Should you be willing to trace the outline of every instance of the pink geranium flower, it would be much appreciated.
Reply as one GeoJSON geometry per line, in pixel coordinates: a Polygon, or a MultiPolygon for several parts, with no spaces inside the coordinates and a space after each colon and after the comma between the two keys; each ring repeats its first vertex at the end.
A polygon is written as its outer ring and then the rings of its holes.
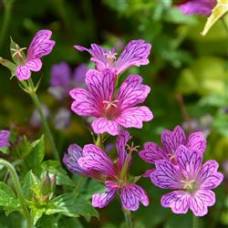
{"type": "Polygon", "coordinates": [[[132,127],[137,128],[142,128],[143,124],[143,121],[150,121],[153,117],[152,113],[147,106],[135,106],[145,101],[147,96],[150,91],[150,87],[142,84],[142,77],[135,75],[130,75],[121,85],[119,90],[115,95],[115,73],[109,69],[102,72],[95,70],[88,70],[85,81],[88,88],[88,90],[81,88],[76,88],[70,91],[70,95],[75,101],[73,102],[71,107],[72,111],[81,116],[86,116],[95,117],[92,123],[92,128],[96,134],[100,134],[107,132],[112,135],[118,135],[120,131],[121,127],[130,128],[132,127]]]}
{"type": "Polygon", "coordinates": [[[179,8],[183,13],[188,15],[189,14],[197,14],[206,15],[211,14],[212,9],[214,8],[216,4],[216,0],[188,0],[187,2],[180,5],[179,8]]]}
{"type": "Polygon", "coordinates": [[[167,160],[160,160],[155,162],[156,170],[150,174],[151,181],[157,186],[161,188],[168,189],[173,189],[174,191],[170,193],[164,195],[161,199],[161,205],[164,207],[170,207],[174,213],[179,214],[183,214],[187,213],[189,209],[193,212],[195,216],[202,216],[206,215],[208,211],[208,207],[214,205],[216,200],[215,197],[215,193],[211,190],[219,186],[223,179],[223,175],[217,171],[218,167],[218,163],[213,160],[208,161],[202,165],[203,154],[197,151],[193,151],[182,145],[176,150],[175,154],[177,165],[174,164],[167,160]]]}
{"type": "Polygon", "coordinates": [[[64,163],[71,172],[80,174],[100,179],[105,181],[106,189],[105,193],[97,193],[92,196],[92,205],[95,207],[102,208],[109,204],[110,201],[114,198],[118,191],[120,192],[121,202],[123,207],[127,210],[134,211],[138,210],[140,202],[145,206],[148,206],[149,200],[144,189],[137,185],[133,183],[129,183],[127,179],[128,175],[128,171],[131,161],[131,155],[135,148],[129,148],[129,152],[128,154],[125,148],[127,143],[131,137],[128,132],[124,131],[117,137],[117,150],[118,154],[117,163],[115,164],[101,148],[92,144],[86,145],[84,146],[83,150],[75,144],[70,146],[68,150],[68,154],[65,154],[63,161],[64,163]]]}
{"type": "Polygon", "coordinates": [[[1,130],[3,131],[0,131],[0,148],[3,147],[10,146],[10,142],[9,141],[11,132],[10,134],[10,131],[5,130],[1,130]]]}
{"type": "Polygon", "coordinates": [[[184,131],[180,126],[176,126],[173,131],[165,130],[162,133],[161,138],[162,146],[160,146],[153,142],[146,142],[144,145],[144,149],[139,152],[139,156],[148,163],[155,164],[156,161],[163,159],[169,160],[175,164],[176,162],[175,156],[175,152],[178,148],[181,144],[182,145],[186,146],[189,150],[194,151],[196,151],[200,153],[204,153],[206,148],[206,140],[204,137],[202,132],[197,132],[191,133],[187,138],[184,131]]]}
{"type": "Polygon", "coordinates": [[[39,30],[35,35],[28,49],[26,59],[23,59],[21,53],[20,53],[22,49],[20,50],[12,50],[16,52],[14,54],[18,55],[20,58],[21,56],[20,60],[21,64],[16,67],[15,73],[17,77],[20,81],[27,80],[31,77],[31,71],[37,72],[41,70],[42,65],[41,58],[42,57],[49,54],[52,50],[54,45],[55,45],[55,41],[49,39],[53,33],[49,30],[39,30]]]}
{"type": "Polygon", "coordinates": [[[111,69],[118,75],[120,74],[132,66],[136,66],[147,65],[149,62],[148,58],[152,46],[144,41],[145,40],[131,40],[124,49],[122,53],[118,58],[117,60],[116,56],[117,54],[115,49],[109,50],[107,50],[98,45],[94,44],[91,44],[91,48],[90,49],[77,45],[73,47],[80,51],[85,51],[89,52],[92,57],[91,56],[91,61],[95,63],[96,64],[96,68],[98,71],[102,71],[106,69],[111,69]]]}

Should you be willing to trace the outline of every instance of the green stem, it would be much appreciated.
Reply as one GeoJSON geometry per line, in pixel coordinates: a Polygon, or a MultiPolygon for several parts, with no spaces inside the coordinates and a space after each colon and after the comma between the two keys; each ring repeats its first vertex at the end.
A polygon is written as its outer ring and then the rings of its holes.
{"type": "Polygon", "coordinates": [[[4,1],[5,9],[3,18],[3,22],[1,27],[0,36],[0,54],[1,52],[5,38],[7,34],[7,29],[8,31],[11,15],[11,11],[14,0],[6,0],[4,1]]]}
{"type": "Polygon", "coordinates": [[[124,214],[125,218],[126,226],[128,228],[133,228],[133,224],[131,214],[131,212],[127,210],[123,209],[124,214]]]}
{"type": "Polygon", "coordinates": [[[221,19],[221,21],[226,31],[228,32],[228,24],[227,26],[226,21],[224,17],[224,15],[221,19]]]}
{"type": "Polygon", "coordinates": [[[20,204],[22,208],[23,214],[25,217],[27,221],[27,228],[31,228],[32,226],[31,219],[29,211],[27,207],[27,204],[22,192],[18,176],[13,166],[7,161],[3,159],[0,159],[0,165],[2,165],[6,167],[10,173],[12,177],[14,184],[17,195],[20,202],[20,204]]]}
{"type": "Polygon", "coordinates": [[[42,109],[41,104],[36,93],[34,92],[35,93],[30,93],[30,95],[40,115],[41,120],[44,128],[45,133],[48,139],[48,141],[49,141],[53,151],[53,154],[56,160],[60,161],[60,159],[52,134],[46,119],[43,113],[42,109]]]}
{"type": "Polygon", "coordinates": [[[193,213],[193,219],[192,228],[198,228],[199,226],[198,225],[198,221],[199,221],[197,217],[196,216],[195,217],[193,213]]]}

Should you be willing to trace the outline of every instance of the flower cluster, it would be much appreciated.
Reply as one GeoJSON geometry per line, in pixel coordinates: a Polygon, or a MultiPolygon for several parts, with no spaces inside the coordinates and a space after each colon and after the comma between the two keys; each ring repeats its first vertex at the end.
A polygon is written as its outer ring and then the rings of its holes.
{"type": "Polygon", "coordinates": [[[114,198],[118,191],[120,191],[121,201],[123,207],[127,210],[134,211],[138,210],[140,201],[144,206],[148,206],[149,200],[147,196],[145,191],[139,186],[133,183],[128,183],[128,173],[129,167],[131,163],[131,158],[132,152],[136,150],[136,147],[128,147],[128,154],[125,148],[127,144],[131,137],[129,133],[123,130],[118,136],[116,145],[118,154],[118,156],[116,164],[112,161],[106,153],[99,147],[92,144],[85,145],[83,149],[76,144],[69,145],[68,151],[65,155],[63,161],[64,163],[71,172],[99,179],[105,181],[106,188],[105,192],[101,194],[97,193],[92,196],[92,204],[94,207],[103,208],[114,198]]]}
{"type": "Polygon", "coordinates": [[[170,207],[174,213],[181,214],[185,214],[190,209],[192,210],[195,216],[202,216],[206,215],[208,211],[207,207],[215,204],[215,194],[211,190],[217,187],[223,181],[223,175],[217,171],[218,167],[218,163],[213,160],[208,161],[202,165],[203,155],[206,148],[206,142],[201,132],[193,132],[187,140],[184,132],[181,127],[177,126],[172,132],[165,130],[162,134],[161,140],[163,144],[163,148],[152,142],[145,143],[143,150],[139,152],[140,157],[149,163],[155,164],[155,169],[147,171],[146,176],[149,176],[152,182],[157,186],[161,188],[175,190],[172,192],[164,195],[161,200],[162,207],[170,207]]]}

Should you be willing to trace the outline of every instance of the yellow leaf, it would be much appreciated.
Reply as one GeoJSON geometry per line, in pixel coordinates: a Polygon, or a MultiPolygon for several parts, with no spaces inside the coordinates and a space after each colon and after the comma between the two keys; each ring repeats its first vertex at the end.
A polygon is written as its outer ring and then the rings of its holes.
{"type": "Polygon", "coordinates": [[[228,13],[228,0],[217,0],[217,4],[212,11],[212,13],[208,18],[206,24],[202,33],[200,34],[203,35],[203,36],[207,34],[207,33],[210,29],[215,23],[218,19],[220,19],[227,11],[228,13]]]}

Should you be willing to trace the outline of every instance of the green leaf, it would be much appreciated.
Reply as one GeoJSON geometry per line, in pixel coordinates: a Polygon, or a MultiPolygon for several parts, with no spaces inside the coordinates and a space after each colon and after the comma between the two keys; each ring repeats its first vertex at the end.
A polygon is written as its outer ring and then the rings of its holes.
{"type": "Polygon", "coordinates": [[[15,74],[16,65],[12,62],[6,59],[3,59],[1,56],[0,58],[0,64],[4,66],[10,70],[12,75],[16,75],[15,74]]]}
{"type": "Polygon", "coordinates": [[[56,184],[59,185],[75,186],[74,182],[71,180],[67,174],[67,173],[61,166],[59,162],[55,161],[48,160],[48,161],[43,162],[41,165],[41,176],[44,176],[47,170],[48,170],[51,177],[56,174],[56,184]]]}
{"type": "Polygon", "coordinates": [[[26,174],[22,183],[22,190],[24,195],[26,199],[31,200],[34,195],[40,195],[41,193],[41,187],[39,179],[33,174],[31,170],[26,174]]]}
{"type": "Polygon", "coordinates": [[[59,213],[63,214],[67,216],[73,217],[84,216],[88,221],[93,216],[98,217],[98,213],[92,206],[90,202],[83,195],[79,196],[75,193],[67,193],[53,199],[50,206],[46,211],[45,213],[48,215],[59,213]]]}
{"type": "Polygon", "coordinates": [[[80,222],[77,218],[69,218],[63,217],[63,218],[59,220],[58,225],[58,227],[65,228],[70,228],[68,227],[77,228],[83,228],[82,224],[80,222]]]}
{"type": "Polygon", "coordinates": [[[0,148],[0,152],[2,152],[4,154],[9,154],[10,152],[10,151],[9,147],[2,147],[0,148]]]}
{"type": "Polygon", "coordinates": [[[11,212],[15,210],[18,210],[20,205],[19,202],[11,188],[3,182],[0,182],[0,206],[4,208],[5,210],[9,210],[11,212]]]}

